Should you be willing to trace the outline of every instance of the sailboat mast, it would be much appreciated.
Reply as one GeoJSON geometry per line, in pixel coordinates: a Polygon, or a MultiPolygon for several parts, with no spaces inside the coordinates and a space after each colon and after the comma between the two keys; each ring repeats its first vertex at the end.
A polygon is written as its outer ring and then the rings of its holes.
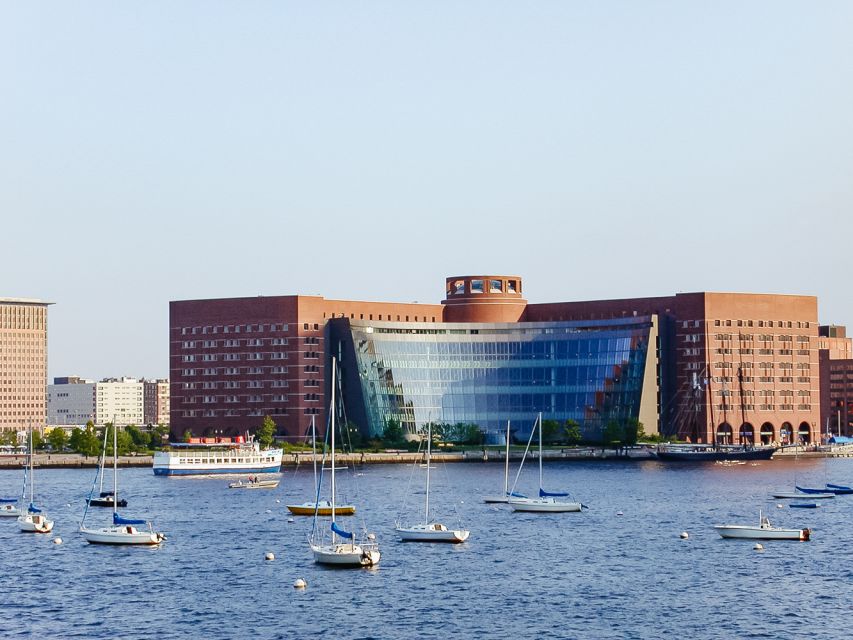
{"type": "Polygon", "coordinates": [[[431,421],[428,425],[428,437],[426,459],[427,470],[426,473],[426,488],[425,511],[425,524],[429,524],[429,501],[430,479],[430,465],[431,443],[431,421]]]}
{"type": "MultiPolygon", "coordinates": [[[[330,419],[331,437],[331,520],[333,525],[335,521],[335,422],[335,391],[336,361],[334,357],[332,359],[332,375],[331,380],[332,384],[331,395],[331,401],[330,405],[332,414],[330,419]]],[[[332,528],[332,544],[335,544],[335,532],[332,528]]]]}
{"type": "Polygon", "coordinates": [[[30,424],[30,432],[29,436],[30,454],[29,458],[30,466],[30,503],[32,506],[34,499],[34,473],[33,456],[34,458],[33,433],[32,424],[30,424]]]}
{"type": "Polygon", "coordinates": [[[312,458],[313,464],[314,482],[314,486],[317,487],[317,472],[316,449],[316,434],[315,421],[315,417],[312,413],[311,427],[312,431],[312,458]]]}
{"type": "Polygon", "coordinates": [[[112,425],[113,433],[113,467],[114,475],[113,502],[113,512],[116,514],[118,497],[117,476],[117,430],[114,416],[112,425]]]}
{"type": "Polygon", "coordinates": [[[543,474],[542,457],[543,449],[542,426],[542,416],[541,411],[538,416],[539,436],[539,487],[541,492],[543,485],[543,474]]]}
{"type": "Polygon", "coordinates": [[[509,460],[510,446],[510,420],[507,421],[506,442],[505,471],[505,488],[504,495],[508,495],[509,491],[508,480],[509,460]]]}
{"type": "Polygon", "coordinates": [[[107,430],[105,426],[104,431],[104,435],[102,447],[102,451],[101,458],[99,462],[99,477],[100,482],[99,495],[103,494],[104,473],[105,458],[106,454],[107,436],[107,430]]]}

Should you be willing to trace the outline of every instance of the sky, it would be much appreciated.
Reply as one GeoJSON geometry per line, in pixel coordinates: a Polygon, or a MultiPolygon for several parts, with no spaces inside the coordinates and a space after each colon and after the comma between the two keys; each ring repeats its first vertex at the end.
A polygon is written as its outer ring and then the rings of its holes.
{"type": "Polygon", "coordinates": [[[521,275],[529,302],[667,295],[701,290],[817,295],[820,322],[853,325],[850,252],[853,212],[853,3],[845,1],[656,2],[617,1],[239,2],[8,2],[0,5],[0,296],[49,300],[49,376],[168,376],[168,304],[170,300],[256,295],[321,294],[331,299],[440,302],[446,276],[485,273],[521,275]]]}

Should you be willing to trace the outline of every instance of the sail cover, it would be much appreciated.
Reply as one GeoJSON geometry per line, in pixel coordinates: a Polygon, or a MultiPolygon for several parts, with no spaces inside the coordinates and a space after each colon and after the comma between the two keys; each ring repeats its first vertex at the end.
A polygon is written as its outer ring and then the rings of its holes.
{"type": "Polygon", "coordinates": [[[35,504],[31,502],[29,505],[28,510],[29,513],[41,513],[42,511],[41,509],[37,508],[35,504]]]}
{"type": "Polygon", "coordinates": [[[0,498],[0,503],[14,503],[18,501],[18,499],[16,498],[0,498]]]}
{"type": "Polygon", "coordinates": [[[539,496],[542,497],[566,497],[570,494],[566,493],[557,493],[547,492],[540,488],[539,492],[539,496]]]}
{"type": "Polygon", "coordinates": [[[142,525],[147,524],[147,520],[131,519],[127,519],[122,517],[117,514],[119,513],[113,513],[113,519],[114,525],[142,525]]]}
{"type": "Polygon", "coordinates": [[[526,495],[514,492],[510,492],[508,495],[511,497],[522,498],[527,498],[527,496],[526,495]]]}
{"type": "Polygon", "coordinates": [[[339,528],[334,521],[331,524],[332,531],[336,533],[342,537],[348,539],[353,539],[353,534],[344,530],[339,528]]]}

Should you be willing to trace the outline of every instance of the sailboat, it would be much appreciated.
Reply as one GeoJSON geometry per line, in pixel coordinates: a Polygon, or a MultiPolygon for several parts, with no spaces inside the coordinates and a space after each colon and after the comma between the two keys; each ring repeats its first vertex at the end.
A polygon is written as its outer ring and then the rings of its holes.
{"type": "MultiPolygon", "coordinates": [[[[542,433],[542,416],[540,412],[529,439],[524,453],[525,459],[534,433],[538,426],[539,438],[539,498],[522,498],[510,495],[508,502],[514,511],[523,512],[551,513],[568,512],[580,512],[584,506],[579,502],[562,502],[554,498],[567,497],[569,493],[550,493],[543,490],[542,433]]],[[[514,490],[523,465],[524,459],[522,459],[522,463],[516,476],[516,480],[510,493],[514,495],[514,490]]]]}
{"type": "Polygon", "coordinates": [[[89,506],[104,507],[127,507],[127,502],[125,498],[117,501],[113,491],[104,491],[104,468],[106,456],[108,429],[104,427],[104,434],[102,450],[99,462],[99,470],[98,474],[100,480],[99,497],[89,497],[88,502],[89,506]]]}
{"type": "MultiPolygon", "coordinates": [[[[34,500],[34,468],[33,463],[34,455],[32,426],[29,433],[29,504],[25,512],[20,513],[17,520],[19,524],[21,531],[25,532],[42,533],[49,533],[53,528],[55,522],[47,518],[43,511],[36,506],[34,500]]],[[[26,470],[25,472],[25,486],[27,481],[26,470]]]]}
{"type": "Polygon", "coordinates": [[[809,500],[820,499],[830,499],[835,497],[835,493],[825,489],[819,489],[802,487],[797,484],[796,475],[796,469],[798,462],[798,449],[795,449],[795,458],[794,465],[795,469],[794,476],[794,485],[795,491],[782,491],[771,494],[774,499],[803,499],[808,498],[809,500]]]}
{"type": "MultiPolygon", "coordinates": [[[[505,467],[504,490],[502,495],[493,495],[484,497],[483,502],[486,503],[507,503],[511,496],[508,483],[509,462],[510,448],[510,420],[507,421],[506,440],[505,467]]],[[[520,498],[525,498],[528,497],[521,494],[512,494],[513,497],[520,498]]]]}
{"type": "MultiPolygon", "coordinates": [[[[288,510],[294,515],[307,516],[312,516],[316,514],[322,516],[331,516],[331,502],[327,500],[315,500],[296,505],[286,505],[288,510]]],[[[312,431],[312,455],[314,478],[314,487],[318,486],[316,448],[316,432],[314,415],[312,415],[311,427],[312,431]]],[[[354,515],[355,511],[354,505],[348,504],[344,505],[336,505],[335,511],[336,515],[347,516],[354,515]]]]}
{"type": "MultiPolygon", "coordinates": [[[[316,510],[309,544],[316,563],[347,567],[369,567],[379,563],[381,555],[377,543],[372,541],[357,543],[354,534],[339,527],[336,522],[335,493],[336,489],[335,448],[335,397],[336,359],[332,357],[332,385],[330,411],[331,444],[330,449],[331,466],[330,497],[330,518],[331,541],[326,544],[317,528],[317,515],[316,510]]],[[[320,477],[317,487],[317,503],[319,503],[320,477]]]]}
{"type": "Polygon", "coordinates": [[[456,530],[450,530],[443,524],[435,522],[430,522],[430,504],[429,500],[430,492],[431,427],[431,421],[428,425],[427,436],[426,470],[425,511],[424,522],[418,524],[403,526],[398,523],[395,527],[402,541],[439,542],[461,543],[468,539],[470,531],[462,529],[456,530]]]}
{"type": "Polygon", "coordinates": [[[26,462],[23,466],[24,472],[24,479],[21,491],[21,494],[19,498],[0,498],[0,517],[16,517],[20,516],[22,512],[19,506],[23,504],[26,487],[27,477],[27,465],[26,462]]]}
{"type": "Polygon", "coordinates": [[[167,539],[163,533],[154,531],[151,523],[145,520],[122,518],[117,512],[118,497],[117,448],[117,428],[113,423],[113,505],[112,526],[97,528],[86,528],[85,522],[95,485],[94,480],[79,528],[80,532],[87,541],[94,544],[129,545],[157,545],[167,539]],[[147,525],[147,530],[141,530],[136,527],[140,525],[147,525]]]}

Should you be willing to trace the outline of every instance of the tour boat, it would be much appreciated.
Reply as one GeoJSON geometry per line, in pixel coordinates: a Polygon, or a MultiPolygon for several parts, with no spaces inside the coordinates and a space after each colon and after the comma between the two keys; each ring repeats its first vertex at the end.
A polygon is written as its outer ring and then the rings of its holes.
{"type": "Polygon", "coordinates": [[[673,444],[659,446],[655,453],[657,458],[663,461],[686,462],[702,462],[770,460],[777,450],[777,447],[767,446],[709,445],[692,445],[673,444]]]}
{"type": "MultiPolygon", "coordinates": [[[[330,497],[330,541],[326,542],[318,526],[316,511],[309,543],[315,562],[340,567],[368,567],[377,565],[381,557],[378,545],[369,534],[367,542],[358,542],[353,532],[349,532],[339,527],[335,520],[336,516],[335,493],[336,489],[335,478],[335,395],[336,362],[332,357],[332,376],[330,414],[330,433],[331,443],[330,450],[331,466],[330,497]]],[[[320,491],[321,476],[317,488],[317,496],[320,491]]]]}
{"type": "Polygon", "coordinates": [[[179,443],[172,444],[170,450],[155,452],[153,460],[153,471],[155,475],[168,476],[240,474],[280,473],[282,449],[273,449],[261,450],[257,441],[247,443],[191,444],[179,443]]]}
{"type": "Polygon", "coordinates": [[[543,488],[543,469],[542,416],[540,412],[532,431],[525,450],[523,459],[518,471],[515,482],[508,498],[508,503],[515,512],[553,513],[580,512],[584,506],[579,502],[566,502],[555,499],[561,497],[568,497],[569,493],[560,493],[546,492],[543,488]],[[537,498],[516,497],[514,490],[533,437],[533,432],[538,429],[539,435],[539,493],[537,498]]]}
{"type": "MultiPolygon", "coordinates": [[[[118,515],[116,508],[119,502],[118,495],[117,444],[117,429],[113,424],[113,488],[112,492],[113,500],[112,526],[106,526],[98,528],[88,528],[85,523],[92,496],[99,475],[103,477],[103,465],[100,465],[90,492],[90,498],[87,502],[79,528],[80,532],[89,543],[96,544],[119,545],[158,545],[167,538],[163,533],[154,531],[151,523],[145,520],[124,518],[118,515]],[[137,525],[147,525],[147,530],[139,530],[137,525]]],[[[104,444],[104,457],[106,449],[104,444]]]]}
{"type": "Polygon", "coordinates": [[[810,529],[790,529],[775,527],[771,525],[769,518],[760,514],[759,522],[759,526],[739,525],[717,525],[713,527],[723,538],[744,539],[773,540],[793,540],[808,541],[810,538],[810,529]]]}
{"type": "MultiPolygon", "coordinates": [[[[30,428],[29,439],[29,504],[25,512],[20,513],[17,519],[20,528],[22,532],[42,533],[49,533],[54,528],[54,521],[49,519],[43,512],[43,510],[37,507],[34,501],[34,468],[33,461],[34,457],[32,428],[30,428]]],[[[27,483],[27,475],[25,469],[25,487],[27,483]]]]}
{"type": "Polygon", "coordinates": [[[394,528],[400,536],[401,541],[463,543],[469,538],[470,531],[464,529],[452,530],[440,523],[430,521],[430,470],[431,448],[431,422],[429,422],[427,432],[426,471],[425,506],[424,522],[406,526],[397,523],[394,528]]]}

